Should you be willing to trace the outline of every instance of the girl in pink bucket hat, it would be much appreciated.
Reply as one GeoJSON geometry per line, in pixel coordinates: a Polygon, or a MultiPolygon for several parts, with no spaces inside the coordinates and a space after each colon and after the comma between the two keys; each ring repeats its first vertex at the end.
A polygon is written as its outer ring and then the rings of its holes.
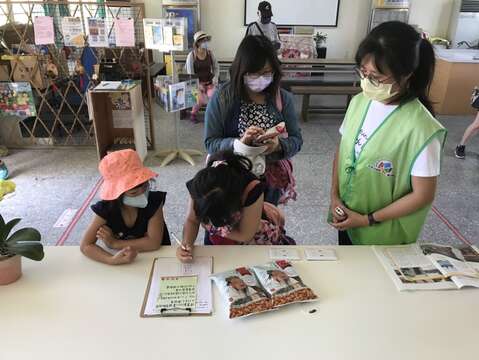
{"type": "Polygon", "coordinates": [[[163,192],[150,190],[150,182],[158,175],[143,165],[137,153],[133,150],[128,149],[110,153],[102,159],[99,165],[99,170],[103,178],[103,182],[100,194],[101,200],[91,207],[95,215],[81,242],[81,251],[89,258],[101,262],[114,265],[130,263],[134,260],[138,252],[157,250],[162,245],[170,245],[169,233],[163,217],[163,207],[167,193],[163,192]],[[108,249],[118,250],[114,255],[96,243],[101,239],[108,249]]]}

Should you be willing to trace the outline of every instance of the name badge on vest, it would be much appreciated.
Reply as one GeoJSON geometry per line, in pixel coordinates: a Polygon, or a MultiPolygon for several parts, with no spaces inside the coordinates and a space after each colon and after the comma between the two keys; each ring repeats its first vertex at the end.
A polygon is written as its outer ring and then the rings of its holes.
{"type": "Polygon", "coordinates": [[[380,160],[375,163],[376,164],[370,165],[367,167],[385,176],[390,177],[394,176],[394,169],[392,161],[386,160],[380,160]]]}

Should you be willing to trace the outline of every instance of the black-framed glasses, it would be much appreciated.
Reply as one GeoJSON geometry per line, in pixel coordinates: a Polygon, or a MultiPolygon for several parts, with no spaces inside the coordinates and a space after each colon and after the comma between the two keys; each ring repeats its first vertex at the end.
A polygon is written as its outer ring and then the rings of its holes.
{"type": "Polygon", "coordinates": [[[360,67],[356,66],[354,69],[357,74],[362,80],[366,79],[370,79],[369,80],[373,86],[378,87],[386,81],[390,79],[391,77],[385,78],[387,79],[380,80],[370,75],[366,76],[360,67]]]}

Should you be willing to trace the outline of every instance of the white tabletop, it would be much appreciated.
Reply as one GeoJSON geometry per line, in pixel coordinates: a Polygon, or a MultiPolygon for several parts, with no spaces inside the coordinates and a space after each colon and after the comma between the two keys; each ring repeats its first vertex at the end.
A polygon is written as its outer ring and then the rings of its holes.
{"type": "MultiPolygon", "coordinates": [[[[369,359],[477,359],[477,343],[479,331],[479,290],[470,289],[447,291],[403,293],[398,292],[369,247],[337,247],[339,262],[295,262],[295,266],[306,284],[319,294],[321,299],[317,305],[291,305],[280,310],[244,319],[229,320],[219,292],[214,288],[214,314],[208,317],[160,318],[140,319],[139,314],[152,261],[155,256],[174,255],[174,248],[165,247],[161,251],[141,255],[132,265],[114,267],[93,262],[82,255],[77,247],[47,247],[45,261],[38,263],[24,259],[24,276],[16,283],[0,288],[0,359],[28,360],[35,359],[116,359],[196,359],[369,359]],[[309,315],[308,310],[315,307],[320,310],[309,315]]],[[[269,261],[268,247],[212,246],[197,248],[197,255],[214,255],[214,271],[223,271],[242,265],[254,265],[269,261]]]]}

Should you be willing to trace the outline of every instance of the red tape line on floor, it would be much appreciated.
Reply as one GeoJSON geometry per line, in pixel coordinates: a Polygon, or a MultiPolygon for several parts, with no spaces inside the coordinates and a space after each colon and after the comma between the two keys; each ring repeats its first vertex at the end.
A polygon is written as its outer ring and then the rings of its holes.
{"type": "Polygon", "coordinates": [[[76,225],[92,200],[98,191],[104,179],[99,178],[97,182],[92,189],[88,196],[83,203],[80,209],[78,210],[70,223],[58,240],[55,246],[62,246],[66,241],[76,225]]]}
{"type": "MultiPolygon", "coordinates": [[[[69,236],[88,206],[91,201],[94,197],[98,191],[104,179],[99,178],[97,182],[79,210],[77,212],[69,225],[64,232],[60,237],[55,246],[61,246],[65,243],[69,236]]],[[[432,206],[432,210],[439,218],[454,234],[457,238],[463,242],[468,245],[472,245],[452,223],[434,206],[432,206]]]]}
{"type": "Polygon", "coordinates": [[[432,211],[438,216],[440,220],[442,220],[449,229],[453,232],[456,237],[466,244],[470,246],[472,245],[453,224],[434,206],[432,206],[432,211]]]}

